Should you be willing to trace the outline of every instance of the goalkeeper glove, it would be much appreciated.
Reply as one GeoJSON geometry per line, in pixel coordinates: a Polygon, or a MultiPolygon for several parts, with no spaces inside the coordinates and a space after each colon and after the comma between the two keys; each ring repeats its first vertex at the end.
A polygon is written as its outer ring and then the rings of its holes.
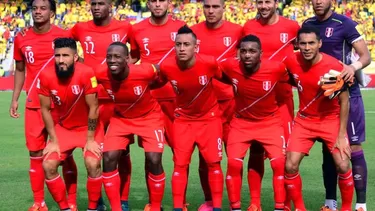
{"type": "Polygon", "coordinates": [[[335,70],[331,70],[323,76],[319,81],[318,84],[324,91],[324,96],[328,96],[330,98],[328,99],[333,99],[339,95],[346,87],[344,81],[341,76],[339,72],[335,70]]]}

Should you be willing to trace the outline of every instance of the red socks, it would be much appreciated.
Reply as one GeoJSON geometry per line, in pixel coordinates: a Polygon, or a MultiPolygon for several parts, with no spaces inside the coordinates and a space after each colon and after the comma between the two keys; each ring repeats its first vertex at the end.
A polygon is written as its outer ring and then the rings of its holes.
{"type": "Polygon", "coordinates": [[[59,207],[61,210],[69,208],[68,203],[66,196],[66,188],[64,183],[59,174],[56,178],[50,180],[46,180],[46,184],[48,188],[50,193],[55,201],[58,203],[59,207]]]}
{"type": "Polygon", "coordinates": [[[185,191],[185,190],[187,183],[187,170],[188,166],[181,166],[175,165],[174,167],[174,171],[172,177],[172,187],[173,203],[173,207],[182,209],[184,205],[185,191]]]}
{"type": "Polygon", "coordinates": [[[105,187],[105,191],[109,200],[111,208],[112,211],[121,211],[120,194],[120,179],[119,175],[118,170],[114,170],[116,171],[108,172],[104,172],[102,173],[104,186],[105,187]]]}
{"type": "Polygon", "coordinates": [[[284,176],[285,158],[283,157],[281,158],[271,159],[271,167],[273,171],[273,185],[274,193],[275,209],[278,209],[283,210],[284,208],[284,203],[286,195],[286,193],[284,183],[284,176]]]}
{"type": "Polygon", "coordinates": [[[153,175],[152,173],[148,173],[148,185],[150,189],[150,195],[151,211],[160,211],[160,209],[162,202],[164,193],[165,185],[165,173],[163,172],[162,174],[158,175],[153,175]]]}
{"type": "Polygon", "coordinates": [[[34,198],[34,202],[39,203],[43,203],[44,201],[44,185],[45,177],[43,167],[42,165],[43,161],[43,157],[30,157],[30,165],[29,174],[31,186],[33,193],[34,198]]]}
{"type": "Polygon", "coordinates": [[[241,208],[241,194],[242,180],[242,176],[241,172],[243,167],[243,160],[239,159],[228,159],[228,166],[226,179],[226,183],[228,196],[232,210],[241,208]]]}
{"type": "Polygon", "coordinates": [[[249,162],[248,179],[248,184],[250,192],[250,198],[251,204],[253,204],[259,207],[260,207],[261,203],[261,197],[262,179],[264,175],[264,154],[257,154],[253,153],[255,154],[250,154],[249,162]]]}
{"type": "Polygon", "coordinates": [[[77,204],[76,199],[77,201],[77,167],[72,155],[66,158],[62,167],[63,176],[67,191],[68,195],[68,203],[76,205],[77,204]]]}
{"type": "Polygon", "coordinates": [[[353,178],[352,171],[351,169],[346,173],[342,174],[338,174],[339,180],[340,181],[338,181],[342,199],[342,209],[340,210],[346,211],[350,211],[352,203],[354,191],[354,183],[353,178]]]}
{"type": "Polygon", "coordinates": [[[120,177],[120,189],[121,201],[128,201],[129,193],[130,189],[131,175],[132,168],[130,155],[129,154],[127,155],[121,156],[120,161],[118,167],[118,169],[120,177]]]}
{"type": "Polygon", "coordinates": [[[302,181],[299,173],[298,172],[294,174],[291,174],[285,173],[285,183],[286,191],[287,191],[295,206],[295,209],[300,209],[301,211],[305,211],[306,209],[304,203],[302,192],[302,181]]]}
{"type": "Polygon", "coordinates": [[[221,210],[222,205],[222,201],[224,184],[223,173],[219,161],[218,163],[214,163],[208,164],[209,176],[208,178],[211,191],[212,195],[213,208],[220,208],[221,210]]]}
{"type": "Polygon", "coordinates": [[[86,186],[88,194],[88,209],[96,209],[97,207],[98,201],[101,195],[102,184],[103,182],[102,176],[101,176],[97,178],[92,178],[88,177],[86,186]]]}

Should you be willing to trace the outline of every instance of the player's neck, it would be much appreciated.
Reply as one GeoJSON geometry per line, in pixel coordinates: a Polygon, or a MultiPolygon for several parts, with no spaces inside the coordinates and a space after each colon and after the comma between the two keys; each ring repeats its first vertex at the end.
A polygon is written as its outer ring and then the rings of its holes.
{"type": "Polygon", "coordinates": [[[50,23],[49,22],[44,24],[38,25],[40,24],[34,24],[33,27],[34,32],[38,34],[43,34],[49,32],[51,29],[52,28],[50,23]]]}
{"type": "Polygon", "coordinates": [[[196,58],[194,54],[193,58],[190,59],[190,60],[183,62],[178,61],[177,63],[179,67],[181,70],[185,70],[190,68],[195,64],[196,58]]]}
{"type": "Polygon", "coordinates": [[[251,75],[259,70],[261,62],[260,64],[260,61],[257,65],[252,68],[245,68],[243,65],[243,69],[246,76],[247,76],[251,75]]]}
{"type": "Polygon", "coordinates": [[[261,21],[262,25],[271,25],[276,24],[279,20],[279,15],[275,13],[276,14],[273,14],[270,18],[266,19],[260,18],[260,23],[261,21]]]}
{"type": "Polygon", "coordinates": [[[153,25],[164,25],[168,20],[168,15],[163,16],[165,17],[158,18],[151,16],[149,19],[150,23],[153,25]]]}
{"type": "Polygon", "coordinates": [[[315,57],[315,58],[310,61],[304,63],[307,65],[311,67],[312,66],[313,66],[322,60],[322,56],[323,57],[321,53],[318,53],[315,57]]]}
{"type": "Polygon", "coordinates": [[[210,23],[206,21],[205,22],[207,28],[210,29],[216,29],[222,26],[224,22],[225,21],[221,20],[215,23],[210,23]]]}
{"type": "Polygon", "coordinates": [[[99,19],[93,19],[94,24],[97,26],[105,26],[109,25],[112,19],[113,18],[108,17],[110,18],[102,19],[97,20],[99,19]]]}
{"type": "Polygon", "coordinates": [[[328,19],[332,16],[333,12],[332,10],[328,10],[330,11],[328,12],[324,15],[320,16],[316,16],[318,21],[322,22],[328,19]]]}

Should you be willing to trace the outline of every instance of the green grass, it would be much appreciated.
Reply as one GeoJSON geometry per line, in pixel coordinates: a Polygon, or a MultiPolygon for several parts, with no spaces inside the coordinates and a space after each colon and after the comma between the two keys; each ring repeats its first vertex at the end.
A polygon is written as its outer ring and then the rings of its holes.
{"type": "MultiPolygon", "coordinates": [[[[32,203],[32,197],[28,175],[29,161],[24,139],[23,118],[15,120],[10,118],[8,112],[9,104],[11,96],[11,92],[0,92],[0,125],[1,131],[0,139],[1,143],[0,152],[0,211],[19,211],[26,210],[32,203]]],[[[321,144],[317,143],[311,151],[311,155],[303,160],[301,167],[301,171],[303,182],[304,197],[308,210],[319,210],[324,200],[324,190],[322,180],[321,162],[322,164],[321,144]]],[[[144,152],[134,144],[131,148],[131,156],[133,164],[133,170],[130,197],[130,204],[133,211],[142,210],[148,198],[145,184],[143,168],[144,168],[144,152]]],[[[368,167],[369,178],[372,178],[375,173],[375,154],[371,152],[375,152],[375,133],[373,129],[375,128],[375,91],[363,91],[363,95],[366,109],[367,135],[367,141],[364,145],[368,167]]],[[[190,175],[187,199],[190,204],[189,210],[196,210],[200,204],[204,200],[202,191],[200,186],[197,168],[197,154],[194,154],[190,170],[190,175]]],[[[76,150],[74,155],[79,169],[78,189],[78,205],[80,210],[86,210],[87,202],[87,194],[85,188],[86,176],[81,150],[76,150]]],[[[163,162],[167,177],[167,182],[163,205],[166,211],[172,210],[172,201],[170,176],[173,170],[172,156],[169,148],[166,148],[164,153],[163,162]]],[[[273,209],[273,197],[271,177],[271,170],[267,161],[266,171],[263,183],[262,198],[263,210],[268,211],[273,209]]],[[[375,207],[375,202],[371,200],[375,197],[375,179],[368,179],[368,205],[370,211],[375,207]]],[[[242,195],[244,208],[248,205],[249,195],[246,178],[243,184],[243,190],[242,195]]],[[[46,189],[46,201],[51,211],[57,211],[58,207],[46,189]]],[[[225,190],[223,200],[224,206],[224,210],[229,210],[227,196],[225,190]]],[[[225,173],[226,171],[226,161],[225,158],[222,165],[225,173]]],[[[21,115],[23,114],[23,103],[20,107],[21,115]]],[[[20,102],[24,101],[25,96],[23,95],[20,102]]]]}

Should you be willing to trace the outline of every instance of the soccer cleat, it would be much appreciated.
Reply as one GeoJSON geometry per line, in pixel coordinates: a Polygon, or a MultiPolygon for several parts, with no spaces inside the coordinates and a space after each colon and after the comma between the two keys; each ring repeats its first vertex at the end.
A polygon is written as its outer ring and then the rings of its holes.
{"type": "Polygon", "coordinates": [[[360,209],[356,209],[356,211],[364,211],[364,209],[362,208],[358,208],[360,209]]]}
{"type": "Polygon", "coordinates": [[[45,202],[41,202],[43,203],[35,203],[27,210],[30,211],[48,211],[48,207],[46,206],[45,202]]]}
{"type": "Polygon", "coordinates": [[[73,204],[69,204],[69,207],[71,211],[78,211],[77,205],[73,204]]]}
{"type": "Polygon", "coordinates": [[[122,211],[130,211],[130,209],[129,205],[127,201],[125,202],[122,201],[121,204],[122,211]]]}
{"type": "Polygon", "coordinates": [[[184,206],[182,210],[184,211],[188,211],[187,205],[188,206],[190,205],[187,203],[185,204],[184,205],[184,206]]]}
{"type": "MultiPolygon", "coordinates": [[[[149,203],[145,205],[144,210],[145,211],[151,211],[151,204],[149,203]]],[[[163,207],[160,207],[160,211],[163,211],[163,207]]],[[[183,211],[185,210],[184,208],[183,211]]]]}
{"type": "Polygon", "coordinates": [[[292,211],[290,207],[286,206],[284,207],[284,211],[292,211]]]}
{"type": "Polygon", "coordinates": [[[213,211],[213,205],[212,201],[207,201],[201,205],[200,206],[198,209],[198,211],[213,211]]]}
{"type": "Polygon", "coordinates": [[[248,207],[247,211],[261,211],[263,210],[259,207],[253,204],[252,204],[248,207]]]}
{"type": "Polygon", "coordinates": [[[99,204],[97,207],[97,211],[106,211],[107,209],[106,205],[104,204],[99,204]]]}
{"type": "Polygon", "coordinates": [[[319,210],[322,211],[332,211],[331,208],[330,210],[328,206],[324,206],[319,210]]]}

